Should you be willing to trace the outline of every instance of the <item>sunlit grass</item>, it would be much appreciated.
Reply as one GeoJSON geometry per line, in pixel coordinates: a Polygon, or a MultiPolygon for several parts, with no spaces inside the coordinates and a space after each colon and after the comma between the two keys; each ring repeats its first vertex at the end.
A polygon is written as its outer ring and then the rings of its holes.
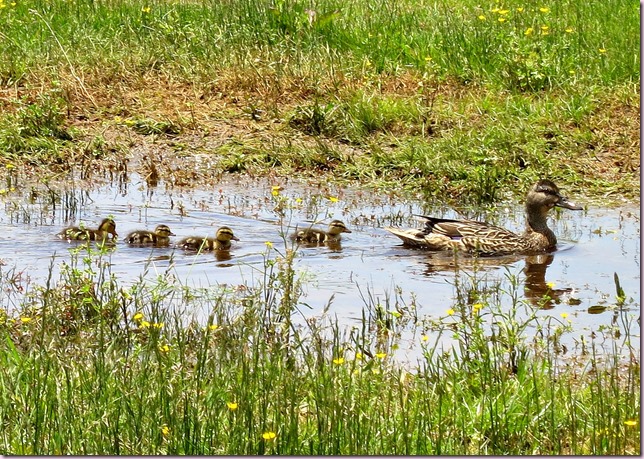
{"type": "MultiPolygon", "coordinates": [[[[520,280],[508,273],[512,288],[505,293],[474,278],[455,285],[456,300],[438,317],[419,319],[411,308],[400,308],[397,296],[375,303],[367,291],[362,323],[347,330],[326,314],[305,322],[300,321],[299,277],[288,247],[266,246],[263,277],[241,289],[209,287],[194,289],[181,284],[171,271],[125,284],[110,273],[109,253],[83,248],[61,267],[59,280],[51,276],[44,287],[33,286],[23,302],[0,321],[0,417],[3,421],[0,450],[4,454],[287,454],[291,455],[386,454],[639,454],[639,362],[635,354],[624,360],[630,349],[628,342],[609,332],[588,343],[577,356],[561,354],[560,337],[571,330],[565,318],[541,317],[516,292],[520,280]],[[417,364],[403,364],[396,359],[399,333],[404,327],[423,327],[413,334],[421,351],[417,364]],[[512,300],[510,306],[499,306],[503,296],[512,300]],[[204,312],[198,320],[193,311],[204,312]]],[[[627,309],[616,311],[624,321],[633,320],[627,309]]]]}
{"type": "Polygon", "coordinates": [[[47,162],[64,171],[97,159],[124,161],[129,148],[104,133],[109,129],[172,142],[172,147],[219,157],[211,173],[266,173],[268,168],[286,174],[316,175],[327,173],[341,179],[366,181],[379,188],[404,187],[448,200],[464,197],[479,203],[494,202],[504,189],[524,190],[537,177],[547,176],[570,188],[571,184],[595,194],[620,193],[633,196],[638,131],[639,9],[629,1],[548,3],[529,1],[354,2],[244,1],[220,2],[88,2],[55,0],[1,3],[0,22],[5,39],[0,40],[0,84],[7,89],[6,114],[0,118],[0,146],[5,160],[39,165],[47,162]],[[222,122],[235,126],[230,136],[204,145],[217,145],[213,151],[193,138],[218,134],[222,122]],[[71,127],[86,119],[99,120],[82,130],[71,127]],[[266,136],[247,135],[257,124],[266,136]]]}
{"type": "Polygon", "coordinates": [[[51,2],[33,1],[10,3],[5,1],[1,19],[7,40],[2,41],[6,81],[24,78],[33,70],[69,66],[79,70],[100,65],[101,72],[131,74],[155,70],[176,74],[191,81],[210,82],[224,67],[263,68],[259,79],[269,77],[268,70],[279,79],[295,75],[332,81],[341,74],[395,72],[410,68],[444,77],[454,76],[464,81],[490,81],[505,87],[530,90],[569,85],[581,79],[591,84],[620,82],[637,79],[639,68],[635,45],[638,41],[638,6],[625,0],[600,3],[577,2],[559,3],[515,0],[481,3],[466,0],[433,2],[351,2],[320,1],[312,4],[295,1],[174,2],[91,2],[61,1],[51,2]]]}

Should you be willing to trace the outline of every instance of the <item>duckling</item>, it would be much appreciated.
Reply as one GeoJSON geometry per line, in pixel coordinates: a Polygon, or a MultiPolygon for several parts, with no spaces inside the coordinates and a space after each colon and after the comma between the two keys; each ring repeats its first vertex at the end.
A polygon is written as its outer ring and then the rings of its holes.
{"type": "Polygon", "coordinates": [[[555,250],[557,239],[554,233],[547,225],[547,214],[555,206],[571,210],[582,210],[582,208],[561,194],[559,188],[551,180],[543,179],[533,185],[527,194],[525,203],[526,217],[526,231],[522,234],[516,234],[506,229],[480,221],[443,219],[427,216],[417,216],[425,221],[425,227],[421,229],[404,229],[389,227],[384,228],[400,238],[405,245],[433,250],[457,250],[487,255],[520,254],[545,252],[555,250]]]}
{"type": "Polygon", "coordinates": [[[139,230],[129,233],[125,239],[125,242],[132,244],[140,244],[138,245],[151,244],[157,246],[167,246],[169,243],[169,236],[175,236],[175,235],[166,224],[161,224],[157,226],[153,232],[145,230],[139,230]]]}
{"type": "Polygon", "coordinates": [[[116,229],[116,225],[113,219],[109,218],[105,218],[101,222],[97,229],[92,229],[81,227],[72,226],[64,229],[57,234],[61,239],[72,240],[89,240],[93,241],[98,240],[104,240],[108,238],[108,235],[111,235],[113,241],[118,236],[116,229]]]}
{"type": "Polygon", "coordinates": [[[328,231],[318,230],[320,229],[309,228],[297,231],[291,235],[291,239],[301,243],[326,243],[339,242],[341,238],[341,233],[351,233],[352,231],[348,229],[342,221],[338,220],[334,220],[329,223],[328,231]]]}
{"type": "Polygon", "coordinates": [[[229,250],[231,247],[231,240],[239,241],[239,238],[235,236],[231,228],[224,226],[217,230],[215,238],[202,237],[198,236],[193,236],[185,238],[178,242],[177,247],[190,250],[201,250],[205,251],[220,250],[229,250]]]}

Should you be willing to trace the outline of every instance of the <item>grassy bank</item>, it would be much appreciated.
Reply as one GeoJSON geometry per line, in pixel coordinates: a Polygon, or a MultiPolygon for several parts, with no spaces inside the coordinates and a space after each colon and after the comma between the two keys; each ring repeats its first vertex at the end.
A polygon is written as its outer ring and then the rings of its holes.
{"type": "Polygon", "coordinates": [[[618,193],[633,199],[639,195],[639,8],[629,1],[548,3],[522,2],[364,2],[342,3],[324,0],[310,5],[295,1],[172,2],[5,2],[0,10],[3,37],[0,41],[4,115],[0,117],[0,146],[6,164],[53,165],[57,174],[70,170],[95,171],[100,161],[109,170],[129,169],[179,185],[210,184],[222,173],[334,176],[335,180],[360,181],[381,189],[403,188],[441,199],[491,203],[511,189],[521,193],[538,177],[549,176],[573,192],[599,196],[618,193]]]}
{"type": "MultiPolygon", "coordinates": [[[[2,421],[1,454],[283,454],[296,455],[357,454],[639,454],[640,368],[628,337],[607,329],[582,347],[580,354],[563,355],[560,344],[562,336],[571,330],[565,317],[539,317],[515,290],[472,296],[472,291],[485,292],[474,278],[456,288],[456,301],[439,317],[414,325],[413,314],[392,299],[383,304],[365,303],[362,324],[347,330],[327,316],[301,320],[300,279],[293,269],[294,252],[268,246],[265,255],[264,275],[258,283],[235,289],[186,287],[169,268],[168,272],[125,284],[110,274],[109,252],[82,249],[41,287],[32,286],[20,308],[0,320],[0,417],[2,421]],[[420,356],[416,365],[402,365],[395,357],[400,329],[415,326],[420,356]],[[499,295],[514,299],[510,308],[500,306],[499,295]],[[201,320],[191,319],[196,310],[203,313],[201,320]],[[453,348],[441,338],[450,335],[453,348]]],[[[3,272],[3,290],[18,288],[9,272],[3,272]]],[[[618,325],[631,316],[618,308],[615,321],[618,325]]],[[[512,285],[520,288],[520,279],[512,278],[512,285]]]]}

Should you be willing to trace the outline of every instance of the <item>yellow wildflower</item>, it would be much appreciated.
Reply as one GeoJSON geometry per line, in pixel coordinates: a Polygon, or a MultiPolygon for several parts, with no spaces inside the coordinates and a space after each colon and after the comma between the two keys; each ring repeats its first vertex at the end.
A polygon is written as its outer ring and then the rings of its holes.
{"type": "Polygon", "coordinates": [[[273,243],[270,241],[265,241],[265,244],[268,249],[272,249],[273,247],[273,243]]]}
{"type": "Polygon", "coordinates": [[[573,28],[569,27],[565,29],[566,34],[567,33],[571,33],[573,32],[573,28]]]}
{"type": "Polygon", "coordinates": [[[551,10],[547,7],[542,7],[538,9],[540,10],[539,11],[543,13],[549,13],[550,11],[551,10]]]}
{"type": "Polygon", "coordinates": [[[159,346],[159,350],[162,352],[166,353],[170,351],[170,346],[166,344],[159,346]]]}
{"type": "Polygon", "coordinates": [[[143,7],[142,10],[143,13],[150,13],[151,9],[149,6],[147,7],[143,7]]]}
{"type": "Polygon", "coordinates": [[[523,12],[524,10],[524,8],[522,7],[518,7],[517,10],[519,12],[523,12]]]}
{"type": "Polygon", "coordinates": [[[169,435],[170,433],[170,428],[165,424],[162,425],[161,430],[162,434],[164,437],[169,435]]]}
{"type": "Polygon", "coordinates": [[[549,282],[545,284],[547,285],[546,286],[550,289],[554,288],[556,284],[553,282],[549,282]]]}
{"type": "Polygon", "coordinates": [[[358,360],[362,360],[363,358],[363,354],[359,352],[356,352],[355,355],[355,359],[358,360]]]}
{"type": "Polygon", "coordinates": [[[137,312],[133,317],[133,319],[137,321],[142,319],[143,318],[143,314],[141,312],[137,312]]]}
{"type": "Polygon", "coordinates": [[[604,48],[600,48],[599,51],[599,53],[603,54],[606,53],[606,49],[604,48]]]}
{"type": "Polygon", "coordinates": [[[637,425],[637,421],[635,420],[628,420],[624,421],[624,423],[626,426],[635,426],[637,425]]]}
{"type": "Polygon", "coordinates": [[[455,311],[451,308],[447,310],[447,315],[454,315],[455,311]]]}
{"type": "Polygon", "coordinates": [[[151,326],[150,322],[143,320],[142,322],[141,320],[140,326],[143,328],[149,328],[151,326]]]}
{"type": "Polygon", "coordinates": [[[427,335],[423,335],[421,338],[422,341],[425,342],[429,340],[429,337],[427,335]]]}
{"type": "Polygon", "coordinates": [[[262,434],[262,437],[263,439],[268,441],[273,440],[276,438],[276,433],[271,431],[267,431],[262,434]]]}
{"type": "Polygon", "coordinates": [[[212,324],[208,326],[209,330],[213,331],[217,329],[218,327],[218,325],[216,324],[212,324]]]}
{"type": "Polygon", "coordinates": [[[564,312],[563,312],[560,314],[562,318],[566,319],[569,315],[568,313],[564,312]]]}
{"type": "Polygon", "coordinates": [[[341,365],[342,364],[346,361],[345,360],[343,357],[338,357],[340,358],[333,359],[333,363],[337,365],[341,365]]]}
{"type": "Polygon", "coordinates": [[[385,358],[387,354],[382,352],[378,353],[376,353],[375,356],[380,359],[384,359],[385,358]]]}
{"type": "Polygon", "coordinates": [[[339,201],[339,199],[337,197],[331,196],[327,198],[333,203],[335,203],[339,201]]]}
{"type": "Polygon", "coordinates": [[[21,319],[20,319],[22,323],[28,323],[33,320],[31,317],[21,317],[21,319]]]}
{"type": "Polygon", "coordinates": [[[481,303],[474,303],[472,307],[474,311],[478,311],[482,309],[483,308],[483,304],[481,303]]]}
{"type": "Polygon", "coordinates": [[[425,62],[426,61],[428,62],[432,60],[432,57],[430,56],[426,56],[425,58],[425,62]]]}
{"type": "Polygon", "coordinates": [[[486,17],[483,15],[479,15],[478,18],[480,20],[486,20],[486,17]]]}
{"type": "Polygon", "coordinates": [[[505,15],[509,13],[509,10],[500,10],[497,12],[501,15],[505,15]]]}
{"type": "Polygon", "coordinates": [[[529,36],[533,34],[534,30],[532,27],[528,27],[524,33],[524,35],[529,36]]]}
{"type": "Polygon", "coordinates": [[[164,324],[165,323],[154,323],[151,325],[155,328],[159,329],[163,328],[164,324]]]}
{"type": "Polygon", "coordinates": [[[500,17],[497,19],[499,20],[497,21],[502,23],[506,21],[506,18],[502,17],[500,17]]]}
{"type": "Polygon", "coordinates": [[[5,165],[6,169],[10,170],[15,168],[15,165],[11,163],[8,163],[5,165]]]}
{"type": "Polygon", "coordinates": [[[229,410],[233,411],[237,409],[238,408],[238,404],[234,402],[227,402],[227,406],[229,410]]]}

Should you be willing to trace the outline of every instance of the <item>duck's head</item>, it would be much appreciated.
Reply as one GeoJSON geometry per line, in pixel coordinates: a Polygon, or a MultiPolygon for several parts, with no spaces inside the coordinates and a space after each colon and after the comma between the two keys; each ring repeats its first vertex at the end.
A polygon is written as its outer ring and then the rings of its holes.
{"type": "Polygon", "coordinates": [[[116,225],[113,219],[109,218],[104,218],[101,222],[98,228],[98,230],[105,233],[110,234],[114,237],[118,237],[118,235],[116,231],[116,225]]]}
{"type": "Polygon", "coordinates": [[[218,229],[216,235],[216,239],[223,242],[232,240],[239,241],[239,238],[235,236],[231,228],[227,227],[228,226],[223,226],[218,229]]]}
{"type": "Polygon", "coordinates": [[[332,235],[337,235],[341,233],[351,233],[352,231],[348,229],[342,221],[338,220],[334,220],[330,222],[329,227],[328,233],[332,235]]]}
{"type": "Polygon", "coordinates": [[[538,215],[545,216],[546,213],[555,206],[572,210],[582,210],[583,208],[579,206],[561,194],[559,188],[551,180],[543,179],[534,184],[528,193],[526,200],[526,208],[529,215],[538,215]]]}
{"type": "Polygon", "coordinates": [[[166,224],[159,224],[155,229],[154,233],[160,237],[164,237],[175,236],[175,235],[166,224]]]}

